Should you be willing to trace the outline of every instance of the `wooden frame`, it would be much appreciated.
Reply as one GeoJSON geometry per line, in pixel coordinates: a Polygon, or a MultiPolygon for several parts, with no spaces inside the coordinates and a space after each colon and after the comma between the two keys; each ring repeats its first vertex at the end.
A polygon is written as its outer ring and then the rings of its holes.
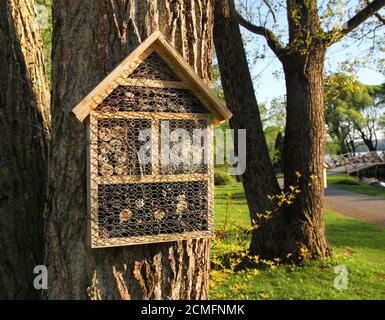
{"type": "Polygon", "coordinates": [[[174,241],[213,236],[214,232],[214,182],[213,125],[230,118],[232,114],[211,91],[205,83],[198,77],[190,66],[166,40],[160,32],[155,32],[136,49],[72,110],[80,122],[88,117],[87,126],[87,173],[89,241],[92,248],[101,248],[128,245],[174,241]],[[99,207],[98,190],[100,185],[135,185],[151,183],[172,183],[175,182],[207,182],[207,230],[166,234],[160,234],[141,236],[113,237],[101,237],[98,219],[99,207]],[[99,176],[98,121],[115,119],[145,119],[151,123],[152,148],[152,155],[151,174],[137,176],[133,175],[99,176]],[[161,174],[160,159],[160,140],[159,127],[162,120],[198,120],[207,122],[208,143],[205,155],[209,157],[207,161],[207,169],[206,173],[161,174]],[[119,86],[126,86],[131,87],[188,90],[198,99],[209,113],[203,113],[151,112],[141,111],[130,111],[100,110],[96,108],[119,86]],[[177,77],[166,80],[161,80],[134,78],[130,76],[139,65],[154,52],[159,56],[177,77]]]}
{"type": "Polygon", "coordinates": [[[119,83],[120,85],[133,86],[143,87],[158,88],[168,88],[185,89],[189,89],[189,87],[186,83],[179,81],[171,81],[143,79],[124,79],[119,83]]]}

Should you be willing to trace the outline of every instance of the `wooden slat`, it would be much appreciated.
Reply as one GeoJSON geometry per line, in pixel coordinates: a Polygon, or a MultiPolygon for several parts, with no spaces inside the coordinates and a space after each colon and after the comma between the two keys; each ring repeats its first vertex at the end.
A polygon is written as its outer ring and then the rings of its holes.
{"type": "Polygon", "coordinates": [[[151,149],[152,155],[152,175],[158,176],[159,172],[159,168],[160,162],[159,164],[160,159],[159,155],[160,151],[160,140],[159,125],[159,121],[153,120],[151,124],[152,136],[152,151],[151,149]]]}
{"type": "Polygon", "coordinates": [[[202,238],[207,238],[213,236],[212,231],[192,231],[194,232],[189,232],[174,234],[162,234],[146,236],[138,236],[123,238],[115,238],[94,240],[91,247],[96,249],[99,248],[103,248],[121,246],[125,246],[142,244],[147,243],[156,243],[176,241],[184,240],[188,240],[202,238]]]}
{"type": "Polygon", "coordinates": [[[88,134],[89,138],[88,151],[88,210],[89,227],[88,229],[89,235],[89,240],[91,241],[91,245],[98,237],[98,186],[97,182],[98,170],[98,146],[97,123],[97,119],[93,113],[91,113],[89,119],[88,134]]]}
{"type": "Polygon", "coordinates": [[[125,112],[121,111],[117,112],[105,112],[99,111],[95,113],[99,119],[118,119],[123,118],[134,119],[134,118],[138,119],[171,120],[206,120],[210,119],[210,114],[186,113],[157,112],[141,112],[133,111],[125,112]]]}
{"type": "Polygon", "coordinates": [[[201,181],[205,181],[209,178],[207,174],[183,174],[179,175],[160,175],[138,176],[98,176],[96,180],[98,184],[133,184],[148,183],[171,182],[186,182],[201,181]]]}
{"type": "Polygon", "coordinates": [[[215,232],[214,219],[214,163],[214,129],[213,125],[208,120],[208,127],[207,125],[208,135],[208,145],[205,147],[209,150],[205,150],[208,154],[208,159],[204,159],[207,161],[208,189],[207,191],[208,203],[208,229],[213,236],[215,232]]]}
{"type": "Polygon", "coordinates": [[[186,83],[179,81],[165,81],[161,80],[141,79],[134,79],[128,78],[126,79],[121,79],[123,80],[118,83],[121,85],[133,86],[140,87],[163,88],[167,88],[184,89],[188,89],[189,87],[186,83]]]}

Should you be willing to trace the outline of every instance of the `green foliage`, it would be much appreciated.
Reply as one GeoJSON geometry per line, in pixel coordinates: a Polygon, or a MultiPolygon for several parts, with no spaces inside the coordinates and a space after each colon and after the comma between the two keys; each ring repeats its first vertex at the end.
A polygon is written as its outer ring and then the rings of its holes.
{"type": "Polygon", "coordinates": [[[211,281],[210,299],[256,299],[260,300],[275,299],[385,299],[385,229],[345,217],[328,210],[326,214],[326,227],[329,241],[333,248],[334,257],[323,261],[310,261],[300,265],[281,265],[276,261],[259,261],[258,268],[245,267],[237,269],[231,267],[247,250],[249,243],[248,236],[237,231],[238,224],[250,225],[248,211],[242,185],[238,183],[231,185],[216,187],[215,202],[216,227],[218,231],[223,229],[227,205],[228,193],[233,194],[227,220],[227,228],[229,236],[221,241],[217,239],[213,242],[211,281]],[[334,268],[337,264],[347,266],[349,273],[349,280],[348,289],[340,291],[334,288],[333,283],[335,277],[334,268]],[[227,268],[217,268],[218,264],[223,264],[227,261],[227,268]],[[238,256],[230,255],[235,251],[239,252],[238,256]]]}
{"type": "Polygon", "coordinates": [[[274,126],[270,126],[264,129],[266,142],[268,149],[270,158],[273,164],[275,165],[281,160],[281,156],[280,152],[276,147],[276,141],[279,134],[282,134],[280,128],[274,126]]]}
{"type": "Polygon", "coordinates": [[[259,104],[259,108],[261,115],[264,128],[269,127],[277,127],[282,132],[284,131],[286,122],[286,103],[283,97],[281,97],[272,99],[269,109],[265,104],[259,104]]]}
{"type": "Polygon", "coordinates": [[[349,179],[342,179],[338,181],[338,184],[341,185],[345,185],[356,186],[360,184],[357,181],[349,179]]]}
{"type": "Polygon", "coordinates": [[[43,44],[44,52],[44,58],[45,70],[50,83],[52,65],[51,61],[52,39],[53,24],[52,23],[52,0],[36,0],[38,11],[38,17],[43,44]]]}
{"type": "Polygon", "coordinates": [[[214,176],[214,184],[217,185],[226,185],[230,184],[234,182],[234,179],[223,169],[215,169],[214,176]]]}
{"type": "Polygon", "coordinates": [[[225,99],[223,89],[221,84],[220,75],[219,65],[218,64],[214,64],[212,68],[212,89],[218,98],[223,102],[225,101],[225,99]]]}
{"type": "Polygon", "coordinates": [[[325,153],[329,155],[336,155],[340,153],[341,153],[341,147],[337,139],[334,138],[334,139],[327,140],[325,143],[325,153]]]}
{"type": "MultiPolygon", "coordinates": [[[[354,80],[354,78],[341,74],[330,75],[326,80],[325,90],[326,120],[330,137],[334,142],[338,142],[341,153],[352,152],[353,141],[359,139],[366,139],[370,142],[376,139],[376,134],[380,128],[384,110],[385,90],[385,85],[373,86],[368,86],[354,80]]],[[[369,150],[371,145],[368,145],[369,150]]]]}
{"type": "Polygon", "coordinates": [[[329,175],[328,178],[328,184],[331,185],[335,186],[336,185],[359,185],[355,177],[353,177],[347,174],[337,174],[335,175],[329,175]]]}
{"type": "Polygon", "coordinates": [[[283,133],[281,132],[280,131],[277,135],[275,142],[276,157],[274,163],[276,167],[277,168],[282,169],[283,167],[283,152],[284,142],[283,133]]]}
{"type": "MultiPolygon", "coordinates": [[[[242,249],[245,241],[249,242],[253,231],[258,229],[264,224],[268,223],[275,215],[285,207],[292,205],[298,196],[302,191],[299,187],[300,182],[303,178],[299,172],[296,171],[297,181],[295,186],[290,186],[290,190],[286,192],[284,191],[278,194],[268,195],[267,197],[273,205],[271,209],[259,212],[255,212],[250,225],[241,224],[238,220],[233,233],[228,229],[229,221],[230,204],[232,205],[238,194],[231,192],[226,192],[224,218],[223,227],[217,231],[213,241],[213,248],[214,254],[212,260],[212,264],[214,271],[218,271],[224,273],[230,273],[245,268],[251,268],[255,269],[262,265],[273,270],[278,267],[281,262],[299,261],[304,262],[312,257],[309,251],[303,244],[293,252],[288,252],[285,257],[277,258],[270,260],[261,259],[257,256],[249,254],[247,250],[242,249]],[[226,247],[225,238],[232,237],[231,247],[226,247]]],[[[311,184],[317,177],[312,175],[308,183],[311,184]]],[[[223,200],[222,196],[217,198],[223,200]]]]}
{"type": "Polygon", "coordinates": [[[286,104],[283,98],[276,98],[272,100],[270,107],[268,107],[264,104],[260,104],[259,108],[261,114],[266,142],[268,149],[270,158],[274,166],[278,169],[282,167],[283,136],[285,128],[286,116],[286,104]]]}

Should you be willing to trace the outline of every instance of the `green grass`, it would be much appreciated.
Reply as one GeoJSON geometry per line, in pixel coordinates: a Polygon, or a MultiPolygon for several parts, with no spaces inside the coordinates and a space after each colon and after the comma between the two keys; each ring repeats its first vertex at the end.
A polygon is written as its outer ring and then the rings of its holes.
{"type": "MultiPolygon", "coordinates": [[[[212,271],[212,285],[210,299],[385,299],[385,228],[372,225],[343,216],[331,211],[326,211],[326,226],[328,239],[334,251],[333,257],[322,262],[316,261],[308,262],[301,266],[293,265],[279,266],[274,270],[267,268],[263,270],[246,270],[235,272],[212,271]],[[335,278],[334,267],[342,264],[347,267],[349,274],[348,289],[340,291],[334,288],[333,282],[335,278]]],[[[240,246],[236,245],[235,237],[240,233],[235,231],[237,225],[244,224],[249,225],[248,211],[241,184],[230,185],[217,187],[215,201],[216,226],[217,230],[222,230],[227,206],[227,195],[230,191],[234,195],[228,209],[228,223],[229,237],[213,248],[213,256],[220,256],[229,251],[246,248],[249,240],[245,235],[240,235],[240,246]]]]}
{"type": "Polygon", "coordinates": [[[340,174],[336,175],[332,175],[328,176],[328,185],[336,187],[342,189],[356,192],[364,194],[369,195],[380,197],[385,199],[385,188],[376,187],[363,183],[357,182],[355,178],[350,176],[347,174],[340,174]]]}

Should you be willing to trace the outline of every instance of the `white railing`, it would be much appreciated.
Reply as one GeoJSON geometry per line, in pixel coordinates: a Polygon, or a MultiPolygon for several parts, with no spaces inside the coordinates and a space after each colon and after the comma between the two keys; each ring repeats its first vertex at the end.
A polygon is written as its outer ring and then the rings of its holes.
{"type": "Polygon", "coordinates": [[[361,167],[372,164],[385,163],[385,151],[379,152],[375,152],[359,153],[357,154],[349,153],[333,156],[328,159],[327,164],[332,168],[343,166],[351,166],[356,169],[356,168],[361,167]]]}

